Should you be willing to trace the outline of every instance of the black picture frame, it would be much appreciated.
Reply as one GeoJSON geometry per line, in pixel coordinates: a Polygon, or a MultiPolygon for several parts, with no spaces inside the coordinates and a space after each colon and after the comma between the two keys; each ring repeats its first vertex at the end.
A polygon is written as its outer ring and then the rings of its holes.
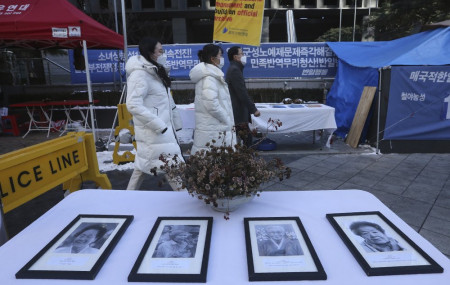
{"type": "Polygon", "coordinates": [[[370,212],[334,213],[327,214],[326,217],[364,271],[369,276],[413,274],[432,273],[443,273],[443,268],[379,211],[372,211],[370,212]]]}
{"type": "Polygon", "coordinates": [[[244,218],[244,222],[246,246],[249,281],[282,281],[305,280],[327,280],[327,275],[317,255],[315,250],[299,217],[254,217],[250,218],[244,218]],[[278,240],[277,235],[285,237],[285,240],[279,244],[284,244],[283,248],[274,248],[274,244],[271,238],[278,240]]]}
{"type": "Polygon", "coordinates": [[[71,222],[54,238],[25,265],[15,275],[17,279],[64,279],[87,280],[93,280],[133,219],[133,216],[127,215],[98,215],[80,214],[71,222]]]}
{"type": "Polygon", "coordinates": [[[213,217],[158,217],[130,273],[128,277],[128,282],[155,282],[206,283],[207,277],[207,272],[210,249],[213,217]],[[172,245],[176,242],[182,245],[178,248],[172,245]]]}

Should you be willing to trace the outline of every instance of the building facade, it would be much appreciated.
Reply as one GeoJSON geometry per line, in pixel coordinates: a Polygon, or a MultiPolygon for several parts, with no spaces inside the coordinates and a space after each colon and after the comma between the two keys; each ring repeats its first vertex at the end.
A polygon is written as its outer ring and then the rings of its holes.
{"type": "MultiPolygon", "coordinates": [[[[159,38],[165,43],[199,43],[212,42],[215,6],[216,0],[124,0],[126,16],[128,43],[132,45],[137,43],[142,36],[149,35],[159,38]]],[[[325,32],[331,28],[346,27],[351,27],[355,24],[362,25],[363,18],[370,15],[372,9],[378,8],[379,0],[265,0],[264,18],[261,42],[287,42],[286,11],[291,10],[293,11],[297,42],[313,42],[325,32]]],[[[69,0],[73,4],[112,29],[122,33],[121,10],[121,0],[69,0]]]]}

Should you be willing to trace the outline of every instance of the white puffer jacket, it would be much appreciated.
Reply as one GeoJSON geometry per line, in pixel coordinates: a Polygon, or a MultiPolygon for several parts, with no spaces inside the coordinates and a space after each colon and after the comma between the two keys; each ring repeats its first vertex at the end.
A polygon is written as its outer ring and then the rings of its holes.
{"type": "Polygon", "coordinates": [[[157,70],[156,66],[149,62],[143,57],[139,55],[131,57],[127,62],[125,67],[127,74],[127,96],[126,103],[128,111],[132,114],[137,145],[137,151],[135,159],[135,168],[149,174],[152,167],[159,167],[162,163],[159,159],[160,154],[175,155],[182,157],[175,130],[181,129],[182,125],[181,119],[179,115],[172,97],[157,74],[157,70]],[[167,127],[167,131],[163,132],[167,127]]]}
{"type": "Polygon", "coordinates": [[[195,84],[195,121],[194,142],[190,153],[194,153],[202,149],[208,149],[204,146],[213,140],[216,140],[216,145],[220,145],[224,144],[234,146],[236,143],[236,136],[233,130],[234,120],[231,100],[227,84],[224,79],[224,73],[214,65],[201,62],[190,71],[190,78],[195,84]],[[225,137],[223,134],[219,140],[219,133],[225,133],[225,137]]]}

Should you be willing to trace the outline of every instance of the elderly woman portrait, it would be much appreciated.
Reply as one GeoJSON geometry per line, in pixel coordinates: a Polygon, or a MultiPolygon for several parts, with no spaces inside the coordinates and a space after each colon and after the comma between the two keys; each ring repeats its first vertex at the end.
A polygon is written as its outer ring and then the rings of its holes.
{"type": "Polygon", "coordinates": [[[191,258],[195,256],[196,242],[193,241],[192,235],[190,232],[179,230],[174,230],[169,233],[170,239],[159,244],[154,252],[153,257],[172,258],[191,258]]]}
{"type": "Polygon", "coordinates": [[[405,250],[398,243],[396,240],[386,235],[385,230],[377,224],[371,222],[363,221],[358,221],[351,224],[349,228],[355,234],[363,238],[364,240],[361,244],[365,251],[369,253],[374,252],[381,252],[400,251],[405,250]]]}
{"type": "Polygon", "coordinates": [[[96,224],[85,227],[73,235],[73,239],[70,243],[64,242],[63,245],[55,249],[55,253],[64,253],[85,254],[89,254],[98,253],[99,249],[92,246],[96,243],[96,242],[104,236],[107,231],[107,229],[99,224],[96,224]]]}
{"type": "Polygon", "coordinates": [[[284,227],[280,225],[271,225],[265,227],[265,231],[268,237],[262,241],[258,240],[258,248],[260,256],[285,256],[304,255],[300,245],[299,241],[296,239],[291,239],[286,235],[286,231],[284,227]]]}

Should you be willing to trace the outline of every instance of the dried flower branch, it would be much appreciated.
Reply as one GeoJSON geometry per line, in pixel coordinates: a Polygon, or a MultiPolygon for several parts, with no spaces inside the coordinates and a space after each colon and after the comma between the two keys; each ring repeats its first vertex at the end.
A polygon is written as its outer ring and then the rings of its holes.
{"type": "MultiPolygon", "coordinates": [[[[238,144],[233,147],[224,145],[218,145],[213,142],[207,144],[207,150],[202,150],[192,155],[184,162],[177,156],[160,155],[160,159],[164,164],[159,168],[167,173],[168,178],[171,179],[188,190],[189,194],[196,196],[207,204],[212,204],[217,207],[217,199],[230,198],[241,195],[249,196],[254,195],[258,195],[258,189],[261,184],[277,178],[281,181],[290,177],[291,169],[285,166],[280,159],[275,159],[267,161],[260,157],[254,149],[238,144]]],[[[224,216],[227,218],[228,214],[224,216]]]]}

